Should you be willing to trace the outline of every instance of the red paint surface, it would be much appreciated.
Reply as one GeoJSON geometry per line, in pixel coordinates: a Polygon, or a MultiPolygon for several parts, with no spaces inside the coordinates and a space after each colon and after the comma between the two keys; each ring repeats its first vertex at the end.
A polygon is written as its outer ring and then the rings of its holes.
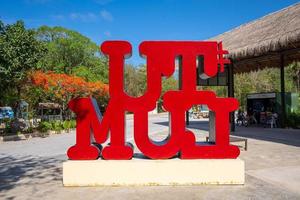
{"type": "Polygon", "coordinates": [[[212,77],[216,75],[218,71],[218,65],[220,65],[220,71],[224,71],[224,64],[229,63],[229,60],[223,58],[223,54],[229,53],[222,49],[222,44],[215,42],[196,42],[184,41],[180,42],[174,41],[148,41],[141,43],[139,48],[140,54],[146,57],[147,61],[147,90],[143,96],[139,97],[132,97],[127,95],[124,91],[124,62],[125,58],[131,55],[132,49],[130,43],[123,41],[106,41],[101,46],[101,51],[109,57],[109,88],[110,100],[107,109],[103,118],[98,110],[96,103],[90,98],[80,98],[71,100],[69,104],[70,109],[76,113],[77,126],[76,131],[76,144],[69,149],[67,154],[70,159],[77,160],[90,160],[97,159],[101,154],[104,159],[131,159],[133,155],[133,146],[125,142],[125,112],[130,110],[134,115],[134,139],[137,146],[144,155],[152,159],[167,159],[177,155],[179,152],[182,159],[217,158],[236,158],[239,154],[239,148],[229,144],[229,113],[238,108],[238,103],[236,99],[232,98],[218,98],[212,91],[196,91],[196,58],[200,55],[204,56],[204,72],[207,76],[212,77]],[[167,77],[173,75],[175,68],[175,57],[182,56],[182,89],[177,91],[169,91],[164,94],[163,99],[163,105],[166,110],[171,113],[171,133],[167,140],[162,144],[156,144],[148,137],[148,112],[154,109],[161,94],[163,76],[167,77]],[[196,143],[194,134],[186,129],[185,124],[185,111],[189,110],[194,104],[207,104],[210,110],[216,112],[216,142],[212,145],[201,145],[196,143]],[[108,138],[108,133],[110,133],[110,144],[101,151],[90,142],[93,135],[96,143],[103,144],[108,138]]]}

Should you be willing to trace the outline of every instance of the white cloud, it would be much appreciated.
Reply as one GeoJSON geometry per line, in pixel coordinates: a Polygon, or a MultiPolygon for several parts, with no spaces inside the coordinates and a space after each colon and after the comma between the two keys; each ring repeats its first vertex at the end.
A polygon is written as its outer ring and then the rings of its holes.
{"type": "Polygon", "coordinates": [[[110,37],[111,37],[111,32],[109,31],[105,31],[104,34],[105,36],[110,37]]]}
{"type": "Polygon", "coordinates": [[[111,13],[105,10],[102,10],[100,13],[100,14],[102,18],[103,19],[107,21],[113,21],[113,17],[111,13]]]}
{"type": "Polygon", "coordinates": [[[106,11],[107,10],[103,10],[99,13],[101,14],[96,14],[92,12],[82,13],[76,12],[65,15],[59,14],[51,15],[50,17],[55,20],[70,20],[86,22],[92,22],[97,20],[101,18],[106,21],[112,22],[114,19],[110,12],[106,11]]]}
{"type": "Polygon", "coordinates": [[[73,13],[69,14],[69,18],[73,20],[79,20],[84,22],[88,22],[95,21],[98,19],[98,16],[95,14],[91,12],[87,12],[89,13],[73,13]]]}
{"type": "Polygon", "coordinates": [[[82,13],[78,12],[74,12],[66,15],[60,14],[51,15],[50,17],[54,20],[61,20],[59,21],[69,20],[85,22],[94,22],[100,19],[102,19],[110,22],[114,20],[114,19],[110,12],[106,11],[107,10],[102,10],[99,15],[92,12],[82,13]]]}
{"type": "Polygon", "coordinates": [[[95,14],[91,12],[85,13],[73,12],[75,13],[65,14],[67,15],[59,14],[51,15],[50,18],[54,20],[61,20],[59,21],[71,20],[85,22],[92,22],[97,21],[100,17],[100,16],[95,14]]]}

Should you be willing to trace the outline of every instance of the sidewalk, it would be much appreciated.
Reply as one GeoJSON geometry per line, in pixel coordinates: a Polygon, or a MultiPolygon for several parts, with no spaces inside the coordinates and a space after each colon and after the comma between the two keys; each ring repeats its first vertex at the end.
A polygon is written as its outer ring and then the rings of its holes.
{"type": "MultiPolygon", "coordinates": [[[[242,186],[213,186],[209,185],[184,187],[186,186],[161,187],[157,186],[145,187],[76,187],[66,188],[62,186],[62,163],[66,158],[65,154],[50,157],[38,156],[7,156],[0,153],[0,199],[63,199],[108,199],[112,200],[119,199],[166,199],[171,200],[183,199],[187,200],[194,199],[257,199],[300,199],[300,135],[299,131],[284,129],[276,129],[238,128],[235,134],[241,136],[248,137],[248,151],[241,150],[240,158],[245,160],[246,168],[246,184],[242,186]]],[[[161,139],[167,135],[167,132],[153,134],[152,138],[156,140],[161,139]]],[[[198,131],[197,138],[202,140],[208,131],[198,131]]],[[[45,138],[44,140],[55,139],[53,138],[45,138]]]]}
{"type": "MultiPolygon", "coordinates": [[[[168,114],[168,112],[160,112],[162,113],[158,113],[152,114],[154,113],[149,114],[149,116],[167,116],[168,114]]],[[[126,119],[133,119],[134,115],[133,113],[129,113],[131,114],[126,114],[126,119]]]]}

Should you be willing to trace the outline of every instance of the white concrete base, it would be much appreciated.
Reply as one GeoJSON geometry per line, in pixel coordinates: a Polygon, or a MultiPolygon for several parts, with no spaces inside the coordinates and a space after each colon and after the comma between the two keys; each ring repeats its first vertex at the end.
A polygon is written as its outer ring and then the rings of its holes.
{"type": "Polygon", "coordinates": [[[187,160],[176,159],[160,160],[136,159],[130,160],[104,160],[82,161],[67,161],[63,163],[63,186],[116,186],[139,185],[189,185],[212,184],[244,184],[245,172],[244,161],[237,159],[209,159],[187,160]]]}

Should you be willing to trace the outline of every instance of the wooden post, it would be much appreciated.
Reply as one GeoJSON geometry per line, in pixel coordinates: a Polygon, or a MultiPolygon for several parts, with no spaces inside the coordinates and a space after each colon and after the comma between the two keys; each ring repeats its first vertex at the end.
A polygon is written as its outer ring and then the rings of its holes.
{"type": "Polygon", "coordinates": [[[280,116],[281,122],[281,127],[284,128],[286,124],[285,125],[286,119],[286,111],[285,94],[285,83],[284,66],[284,55],[282,54],[280,54],[280,77],[281,93],[281,118],[280,116]]]}
{"type": "MultiPolygon", "coordinates": [[[[227,73],[228,79],[228,84],[227,82],[228,90],[228,97],[234,97],[234,74],[233,69],[234,65],[232,60],[231,59],[231,64],[227,65],[228,69],[228,75],[227,73]]],[[[231,112],[230,114],[231,130],[232,131],[234,132],[235,130],[235,119],[234,112],[231,112]]]]}

